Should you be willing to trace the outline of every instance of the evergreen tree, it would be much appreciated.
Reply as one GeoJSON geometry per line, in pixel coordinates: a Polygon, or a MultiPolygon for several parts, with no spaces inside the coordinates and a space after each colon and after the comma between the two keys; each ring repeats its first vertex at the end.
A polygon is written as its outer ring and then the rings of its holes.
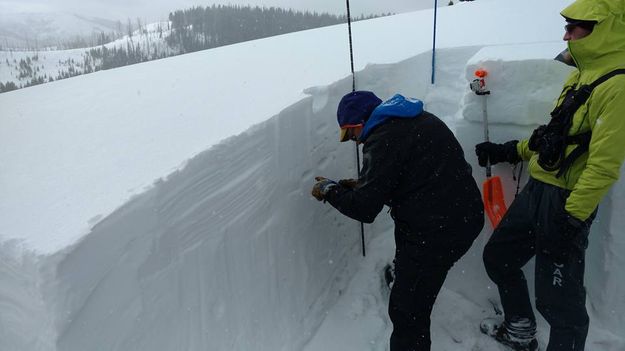
{"type": "Polygon", "coordinates": [[[18,89],[18,86],[13,82],[8,82],[5,84],[0,83],[0,92],[6,92],[18,89]]]}

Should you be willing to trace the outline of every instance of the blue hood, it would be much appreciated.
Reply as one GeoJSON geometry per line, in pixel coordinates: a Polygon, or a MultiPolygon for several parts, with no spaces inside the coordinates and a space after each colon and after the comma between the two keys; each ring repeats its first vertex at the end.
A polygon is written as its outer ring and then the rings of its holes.
{"type": "Polygon", "coordinates": [[[422,114],[423,110],[423,102],[417,99],[411,98],[406,98],[399,94],[393,95],[393,97],[377,106],[365,124],[359,139],[360,142],[364,142],[374,129],[388,120],[392,118],[415,118],[422,114]]]}

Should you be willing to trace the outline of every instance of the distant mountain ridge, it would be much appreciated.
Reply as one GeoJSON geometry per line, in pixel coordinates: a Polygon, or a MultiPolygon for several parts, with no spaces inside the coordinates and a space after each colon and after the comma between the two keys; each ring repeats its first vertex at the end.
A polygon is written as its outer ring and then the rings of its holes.
{"type": "Polygon", "coordinates": [[[58,47],[78,37],[89,37],[95,34],[114,32],[120,28],[121,22],[102,18],[82,16],[70,13],[60,12],[42,12],[40,13],[0,13],[0,47],[4,49],[10,48],[19,49],[28,49],[48,47],[58,47]]]}

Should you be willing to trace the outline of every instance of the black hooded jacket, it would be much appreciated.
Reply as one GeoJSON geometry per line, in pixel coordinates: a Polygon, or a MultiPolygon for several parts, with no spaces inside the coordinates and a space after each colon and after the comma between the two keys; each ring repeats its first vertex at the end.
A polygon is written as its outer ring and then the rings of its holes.
{"type": "MultiPolygon", "coordinates": [[[[391,118],[375,128],[367,138],[363,148],[363,170],[356,187],[352,189],[340,186],[334,188],[326,194],[326,200],[340,212],[354,219],[367,223],[372,223],[385,204],[391,207],[391,214],[400,232],[421,240],[424,233],[440,232],[449,229],[455,233],[470,223],[473,227],[479,224],[483,225],[483,205],[478,187],[471,173],[471,168],[464,158],[464,153],[455,136],[443,122],[431,113],[425,112],[414,118],[391,118]]],[[[453,238],[438,238],[446,241],[453,238]]]]}

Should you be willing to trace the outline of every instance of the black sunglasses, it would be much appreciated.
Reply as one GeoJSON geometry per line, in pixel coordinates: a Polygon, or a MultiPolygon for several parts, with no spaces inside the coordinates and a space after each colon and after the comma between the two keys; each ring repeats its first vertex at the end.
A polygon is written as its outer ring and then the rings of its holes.
{"type": "Polygon", "coordinates": [[[576,23],[569,23],[564,26],[565,31],[569,34],[570,34],[576,29],[574,28],[580,27],[587,30],[592,31],[594,28],[594,24],[596,23],[590,22],[578,22],[576,23]]]}
{"type": "Polygon", "coordinates": [[[576,24],[568,24],[564,26],[566,33],[570,34],[579,26],[576,24]]]}

